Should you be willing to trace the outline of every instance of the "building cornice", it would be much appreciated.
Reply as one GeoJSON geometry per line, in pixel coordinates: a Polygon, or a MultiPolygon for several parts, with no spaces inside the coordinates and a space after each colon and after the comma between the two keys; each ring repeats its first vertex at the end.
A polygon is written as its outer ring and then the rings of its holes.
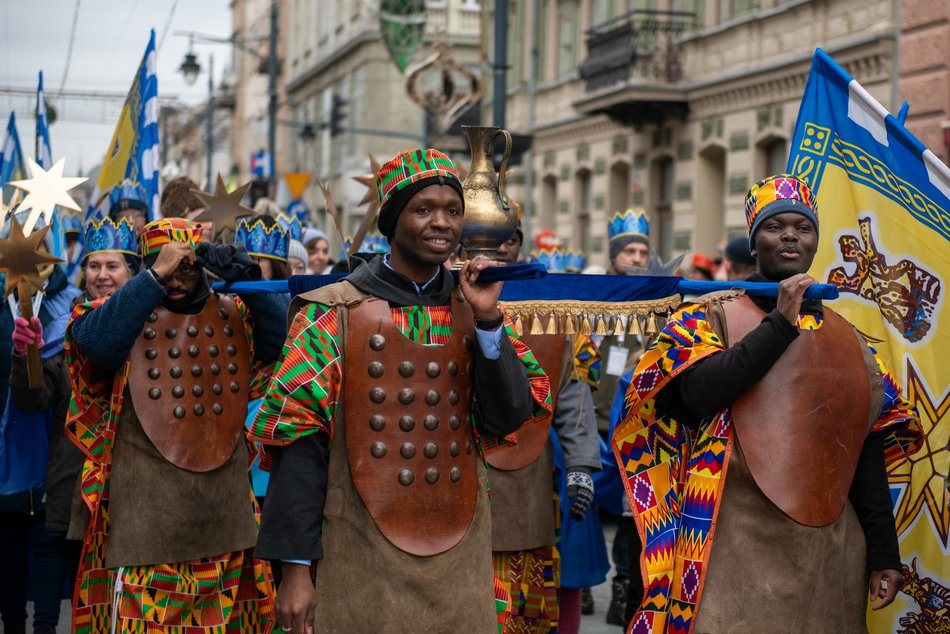
{"type": "MultiPolygon", "coordinates": [[[[680,86],[690,106],[689,120],[801,98],[807,79],[813,54],[808,52],[792,56],[782,61],[742,71],[732,72],[716,78],[694,82],[680,86]]],[[[835,57],[848,73],[867,84],[888,80],[893,58],[893,37],[889,34],[877,34],[826,48],[827,52],[835,57]]],[[[633,133],[632,129],[613,123],[604,117],[593,119],[578,111],[569,115],[536,124],[533,133],[549,141],[550,145],[539,139],[538,147],[554,148],[584,140],[588,136],[610,132],[614,134],[633,133]]],[[[606,98],[605,93],[595,94],[594,99],[606,98]]],[[[585,102],[583,98],[574,101],[575,104],[585,102]]]]}
{"type": "MultiPolygon", "coordinates": [[[[786,60],[741,72],[736,72],[717,78],[694,83],[688,86],[687,93],[691,111],[691,118],[798,98],[804,90],[813,54],[809,52],[800,54],[786,60]]],[[[880,35],[853,41],[827,49],[848,72],[867,84],[888,79],[893,51],[893,38],[889,35],[880,35]]]]}

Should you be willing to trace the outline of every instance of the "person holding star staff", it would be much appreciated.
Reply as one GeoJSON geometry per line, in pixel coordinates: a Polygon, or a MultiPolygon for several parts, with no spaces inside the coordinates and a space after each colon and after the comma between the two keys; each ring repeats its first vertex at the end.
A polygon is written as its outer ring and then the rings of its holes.
{"type": "Polygon", "coordinates": [[[32,591],[34,603],[33,631],[52,634],[59,620],[63,581],[67,574],[65,531],[48,526],[49,465],[57,461],[65,416],[66,403],[50,403],[35,398],[36,387],[57,378],[63,366],[63,334],[72,302],[80,292],[68,284],[63,269],[49,253],[53,242],[45,219],[38,208],[10,215],[3,228],[4,238],[0,240],[0,268],[5,274],[6,308],[0,308],[0,422],[0,560],[4,563],[0,579],[0,615],[3,621],[3,631],[13,634],[26,631],[28,589],[32,591]],[[38,230],[24,235],[23,224],[35,224],[38,230]]]}

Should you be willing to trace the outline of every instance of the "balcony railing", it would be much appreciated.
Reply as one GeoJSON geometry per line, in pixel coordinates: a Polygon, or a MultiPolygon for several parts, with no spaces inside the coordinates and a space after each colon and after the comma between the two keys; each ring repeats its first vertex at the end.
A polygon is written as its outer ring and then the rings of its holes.
{"type": "Polygon", "coordinates": [[[690,12],[643,10],[634,10],[590,29],[587,33],[587,44],[588,56],[579,68],[579,75],[585,80],[588,93],[616,83],[638,82],[653,84],[674,84],[682,77],[682,68],[678,45],[679,37],[686,31],[695,27],[695,14],[690,12]]]}

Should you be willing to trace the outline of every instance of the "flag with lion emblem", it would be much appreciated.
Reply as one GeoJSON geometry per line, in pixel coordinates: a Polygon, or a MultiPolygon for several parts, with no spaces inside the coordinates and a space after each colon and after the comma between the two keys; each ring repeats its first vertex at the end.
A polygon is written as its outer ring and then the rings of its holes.
{"type": "Polygon", "coordinates": [[[950,362],[950,307],[946,298],[950,281],[950,170],[820,48],[815,54],[798,117],[787,171],[808,183],[816,193],[821,214],[821,232],[818,253],[810,273],[821,282],[836,283],[842,296],[833,306],[873,341],[892,371],[900,378],[905,396],[917,407],[926,438],[920,451],[887,467],[906,583],[892,605],[880,611],[869,611],[869,631],[909,634],[950,631],[950,560],[947,541],[950,524],[947,475],[950,470],[950,362]]]}

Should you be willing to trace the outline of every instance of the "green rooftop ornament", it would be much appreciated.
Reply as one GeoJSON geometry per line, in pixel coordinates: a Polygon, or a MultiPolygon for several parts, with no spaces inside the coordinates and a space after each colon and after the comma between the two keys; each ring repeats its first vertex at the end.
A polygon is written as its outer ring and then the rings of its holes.
{"type": "Polygon", "coordinates": [[[387,50],[401,72],[405,71],[422,44],[424,39],[426,22],[426,9],[424,0],[382,0],[380,7],[380,30],[387,50]]]}

